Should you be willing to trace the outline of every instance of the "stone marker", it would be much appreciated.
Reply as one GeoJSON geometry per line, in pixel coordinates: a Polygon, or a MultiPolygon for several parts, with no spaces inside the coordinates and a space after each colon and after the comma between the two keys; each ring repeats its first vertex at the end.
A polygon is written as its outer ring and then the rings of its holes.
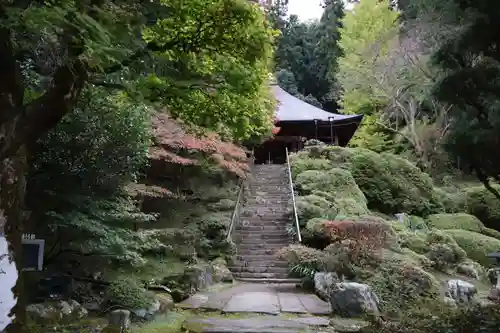
{"type": "Polygon", "coordinates": [[[124,332],[130,328],[130,311],[121,309],[117,310],[113,310],[109,315],[109,324],[107,328],[107,331],[114,332],[124,332]]]}

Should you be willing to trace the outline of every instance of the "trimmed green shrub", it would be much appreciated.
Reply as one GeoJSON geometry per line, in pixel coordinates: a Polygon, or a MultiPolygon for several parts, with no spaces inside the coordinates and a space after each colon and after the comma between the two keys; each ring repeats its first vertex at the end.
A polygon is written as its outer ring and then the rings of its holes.
{"type": "Polygon", "coordinates": [[[300,192],[306,194],[312,193],[314,191],[321,191],[327,193],[337,200],[350,198],[356,201],[360,205],[366,207],[366,199],[363,193],[357,185],[349,171],[341,169],[335,168],[328,171],[306,171],[298,175],[295,183],[300,192]]]}
{"type": "Polygon", "coordinates": [[[464,213],[456,213],[454,214],[434,214],[429,216],[426,220],[427,224],[430,228],[445,229],[459,229],[477,232],[481,232],[484,227],[481,221],[476,217],[472,215],[464,213]]]}
{"type": "Polygon", "coordinates": [[[335,204],[338,210],[338,215],[336,216],[349,218],[357,216],[361,216],[370,213],[365,203],[360,203],[352,198],[344,198],[342,199],[336,199],[335,204]]]}
{"type": "Polygon", "coordinates": [[[129,277],[122,277],[114,281],[113,281],[106,291],[106,295],[105,299],[110,306],[116,306],[131,310],[149,308],[152,304],[154,300],[154,294],[146,290],[138,281],[139,280],[129,277]]]}
{"type": "Polygon", "coordinates": [[[307,157],[300,158],[296,157],[290,161],[291,165],[292,177],[295,179],[297,175],[298,175],[305,171],[311,170],[322,171],[326,171],[334,168],[330,160],[318,158],[318,159],[307,157]]]}
{"type": "MultiPolygon", "coordinates": [[[[473,215],[483,222],[485,226],[495,229],[500,229],[500,201],[489,191],[483,187],[474,187],[466,190],[466,208],[468,213],[473,215]]],[[[500,191],[500,185],[492,185],[496,190],[500,191]]]]}
{"type": "Polygon", "coordinates": [[[452,190],[448,190],[441,188],[434,188],[435,196],[439,198],[443,205],[444,211],[447,213],[458,213],[466,211],[466,193],[462,189],[454,188],[452,190]]]}
{"type": "Polygon", "coordinates": [[[429,246],[427,242],[426,235],[421,233],[406,230],[398,232],[398,237],[399,243],[402,248],[407,248],[419,254],[423,254],[427,252],[429,248],[429,246]]]}
{"type": "Polygon", "coordinates": [[[433,266],[436,270],[445,271],[450,268],[457,264],[457,263],[461,261],[460,254],[455,251],[450,245],[446,244],[432,244],[429,249],[429,250],[426,254],[427,258],[433,262],[433,266]]]}
{"type": "MultiPolygon", "coordinates": [[[[330,185],[338,187],[342,184],[325,181],[326,174],[332,171],[321,172],[317,170],[327,167],[326,159],[330,161],[330,165],[336,168],[332,170],[348,170],[358,188],[362,191],[370,208],[384,213],[391,214],[403,212],[420,216],[424,216],[434,213],[444,212],[442,197],[444,192],[435,191],[431,178],[406,159],[387,153],[380,154],[365,149],[322,146],[307,149],[293,156],[292,168],[296,164],[298,170],[310,168],[317,172],[304,175],[304,172],[298,174],[295,182],[304,185],[303,189],[307,191],[318,190],[336,194],[336,191],[332,192],[330,185]],[[316,159],[321,162],[313,163],[311,159],[316,159]],[[329,190],[325,190],[323,186],[328,186],[329,190]],[[308,187],[309,182],[313,183],[308,187]]],[[[338,178],[343,179],[341,171],[335,171],[338,178]]],[[[358,198],[353,198],[358,202],[358,198]]]]}
{"type": "Polygon", "coordinates": [[[324,198],[317,195],[311,194],[312,195],[300,196],[296,197],[296,201],[297,213],[299,220],[300,225],[303,226],[311,219],[316,218],[334,218],[337,214],[337,210],[334,203],[328,201],[324,198]]]}
{"type": "Polygon", "coordinates": [[[447,234],[451,235],[461,248],[466,252],[468,257],[486,267],[492,266],[493,261],[486,257],[488,253],[499,251],[500,249],[500,240],[495,238],[471,231],[461,230],[456,229],[454,230],[444,230],[447,234]]]}
{"type": "Polygon", "coordinates": [[[495,238],[500,240],[500,231],[494,230],[496,229],[487,228],[483,228],[481,231],[481,233],[487,236],[495,238]]]}
{"type": "Polygon", "coordinates": [[[456,262],[462,261],[467,258],[467,253],[447,231],[443,231],[435,229],[433,229],[426,233],[426,240],[428,245],[431,246],[439,244],[442,245],[446,245],[452,252],[456,262]]]}
{"type": "Polygon", "coordinates": [[[416,304],[402,315],[397,321],[375,321],[370,325],[365,326],[358,332],[363,333],[461,333],[469,332],[497,333],[500,326],[500,305],[486,305],[480,304],[470,307],[461,307],[457,308],[449,306],[438,300],[433,300],[420,304],[416,304]]]}
{"type": "Polygon", "coordinates": [[[375,274],[366,281],[373,289],[380,299],[381,305],[381,310],[387,315],[395,317],[400,317],[408,308],[426,300],[438,300],[440,293],[440,286],[438,281],[430,274],[420,267],[407,264],[397,264],[390,262],[382,265],[376,270],[375,274]]]}

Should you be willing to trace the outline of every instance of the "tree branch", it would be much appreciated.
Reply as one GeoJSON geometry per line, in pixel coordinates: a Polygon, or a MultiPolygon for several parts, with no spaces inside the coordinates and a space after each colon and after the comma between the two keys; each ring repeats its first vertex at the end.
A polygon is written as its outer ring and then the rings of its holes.
{"type": "Polygon", "coordinates": [[[48,89],[43,95],[32,102],[25,107],[18,105],[15,106],[16,113],[5,121],[0,124],[0,160],[16,152],[22,144],[32,142],[37,139],[43,134],[57,125],[64,115],[71,110],[73,106],[76,102],[87,80],[87,68],[86,63],[81,60],[77,59],[72,64],[59,67],[56,71],[48,89]]]}
{"type": "Polygon", "coordinates": [[[494,188],[491,185],[488,178],[480,168],[473,164],[472,168],[473,168],[477,175],[479,180],[481,181],[487,190],[491,193],[499,200],[500,200],[500,193],[494,188]]]}

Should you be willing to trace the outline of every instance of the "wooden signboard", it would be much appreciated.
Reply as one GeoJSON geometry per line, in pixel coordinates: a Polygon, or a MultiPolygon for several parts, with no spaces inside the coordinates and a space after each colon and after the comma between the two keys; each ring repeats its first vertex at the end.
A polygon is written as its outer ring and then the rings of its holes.
{"type": "Polygon", "coordinates": [[[43,265],[44,249],[45,241],[42,239],[36,239],[33,234],[25,234],[22,241],[23,251],[23,271],[39,271],[43,270],[43,265]]]}

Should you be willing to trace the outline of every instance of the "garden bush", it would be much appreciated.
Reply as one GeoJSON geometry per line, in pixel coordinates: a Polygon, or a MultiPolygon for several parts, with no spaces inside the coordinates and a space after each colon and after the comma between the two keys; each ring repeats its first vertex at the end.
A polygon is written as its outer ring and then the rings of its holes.
{"type": "Polygon", "coordinates": [[[400,246],[404,248],[407,248],[419,254],[423,254],[427,252],[429,248],[427,241],[426,234],[407,230],[403,230],[398,232],[398,238],[400,246]]]}
{"type": "Polygon", "coordinates": [[[429,247],[429,252],[432,246],[437,244],[442,245],[446,245],[453,252],[453,256],[457,262],[464,260],[467,256],[466,252],[454,238],[453,236],[446,231],[436,230],[438,229],[433,229],[426,233],[426,240],[429,247]]]}
{"type": "Polygon", "coordinates": [[[466,252],[468,257],[486,267],[490,267],[493,263],[492,259],[488,258],[487,254],[498,251],[500,250],[500,240],[495,238],[491,237],[471,231],[454,229],[455,230],[446,230],[445,232],[453,237],[457,244],[466,252]]]}
{"type": "Polygon", "coordinates": [[[438,243],[439,244],[432,244],[429,249],[429,250],[426,254],[427,258],[433,262],[433,267],[437,270],[442,271],[446,271],[454,266],[462,260],[459,253],[456,252],[450,245],[446,244],[442,244],[438,243]]]}
{"type": "MultiPolygon", "coordinates": [[[[500,230],[500,200],[493,196],[493,194],[484,187],[475,187],[466,189],[466,208],[468,213],[473,215],[483,222],[485,226],[496,230],[500,230]]],[[[493,187],[498,191],[500,191],[500,185],[494,185],[493,187]]]]}
{"type": "Polygon", "coordinates": [[[317,159],[309,157],[298,158],[299,155],[295,155],[296,157],[290,161],[292,165],[291,169],[293,178],[295,179],[297,175],[305,171],[311,170],[322,171],[327,171],[333,168],[331,161],[324,159],[319,158],[317,159]]]}
{"type": "Polygon", "coordinates": [[[154,300],[154,294],[146,290],[137,279],[129,277],[122,277],[110,283],[112,284],[107,289],[105,298],[109,306],[115,306],[126,309],[131,310],[149,308],[152,304],[154,300]]]}
{"type": "Polygon", "coordinates": [[[291,273],[299,278],[310,280],[313,278],[315,273],[320,271],[324,271],[324,254],[322,251],[297,244],[293,244],[278,250],[275,255],[280,259],[288,262],[291,273]]]}
{"type": "MultiPolygon", "coordinates": [[[[301,227],[304,227],[309,220],[315,218],[334,218],[337,214],[337,210],[334,203],[328,201],[322,197],[312,194],[311,195],[301,196],[296,196],[296,203],[297,213],[301,227]]],[[[293,210],[290,210],[289,214],[293,214],[293,210]]]]}
{"type": "MultiPolygon", "coordinates": [[[[328,159],[337,171],[342,169],[349,171],[356,185],[363,193],[369,208],[388,214],[394,214],[402,212],[422,216],[426,216],[433,213],[444,212],[443,195],[436,191],[429,175],[423,172],[406,159],[387,153],[379,154],[369,150],[356,148],[326,147],[316,147],[313,153],[310,147],[298,157],[294,158],[294,163],[300,168],[303,164],[311,163],[306,161],[300,164],[299,160],[317,158],[327,165],[323,160],[328,159]]],[[[296,181],[302,184],[308,183],[333,185],[339,188],[339,184],[332,183],[319,175],[326,177],[329,171],[317,173],[310,173],[307,179],[298,175],[296,181]]],[[[316,190],[326,190],[316,186],[316,190]]]]}
{"type": "Polygon", "coordinates": [[[486,228],[486,227],[481,230],[481,233],[487,236],[492,237],[498,239],[500,239],[500,231],[494,230],[496,229],[486,228]]]}
{"type": "Polygon", "coordinates": [[[497,333],[500,326],[500,305],[476,305],[469,307],[461,307],[457,308],[448,306],[436,300],[432,300],[421,304],[416,304],[410,308],[396,321],[375,321],[370,325],[361,328],[360,333],[463,333],[468,332],[497,333]]]}
{"type": "Polygon", "coordinates": [[[447,213],[458,213],[466,211],[466,194],[464,190],[457,188],[450,189],[440,188],[434,188],[435,194],[441,201],[443,205],[444,211],[447,213]]]}
{"type": "Polygon", "coordinates": [[[427,300],[438,300],[440,293],[440,284],[433,276],[420,267],[409,264],[397,264],[390,262],[382,265],[376,270],[375,274],[366,281],[373,289],[380,299],[382,312],[387,316],[396,317],[401,317],[410,307],[427,300]]]}
{"type": "Polygon", "coordinates": [[[472,215],[464,213],[457,213],[453,214],[434,214],[427,217],[426,222],[429,227],[439,229],[441,230],[446,229],[459,229],[477,232],[481,232],[484,226],[480,220],[476,217],[472,215]]]}
{"type": "Polygon", "coordinates": [[[357,185],[349,171],[337,168],[326,171],[311,170],[303,172],[296,177],[295,183],[300,192],[306,194],[312,193],[314,191],[321,191],[327,193],[337,199],[351,198],[360,204],[366,205],[366,199],[363,193],[357,185]]]}

